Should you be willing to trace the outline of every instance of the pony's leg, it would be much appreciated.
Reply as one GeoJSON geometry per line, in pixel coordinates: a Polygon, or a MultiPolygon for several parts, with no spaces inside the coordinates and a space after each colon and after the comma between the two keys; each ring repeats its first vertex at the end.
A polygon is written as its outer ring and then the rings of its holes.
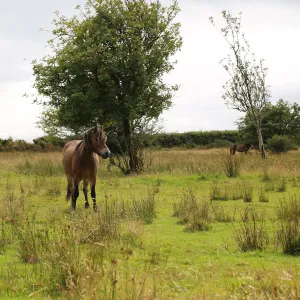
{"type": "Polygon", "coordinates": [[[72,207],[75,211],[76,207],[76,201],[79,195],[79,186],[78,188],[79,184],[80,180],[79,180],[76,178],[74,178],[74,189],[72,193],[72,207]]]}
{"type": "Polygon", "coordinates": [[[96,176],[93,176],[93,177],[90,182],[91,186],[91,195],[93,202],[93,207],[95,212],[99,211],[98,210],[98,208],[96,202],[96,193],[95,189],[96,181],[96,176]]]}
{"type": "Polygon", "coordinates": [[[67,184],[67,189],[66,200],[68,201],[71,197],[73,190],[73,180],[72,176],[67,176],[68,186],[67,184]]]}
{"type": "Polygon", "coordinates": [[[88,187],[89,181],[86,179],[84,179],[83,182],[83,191],[85,199],[85,208],[89,208],[88,195],[88,187]]]}

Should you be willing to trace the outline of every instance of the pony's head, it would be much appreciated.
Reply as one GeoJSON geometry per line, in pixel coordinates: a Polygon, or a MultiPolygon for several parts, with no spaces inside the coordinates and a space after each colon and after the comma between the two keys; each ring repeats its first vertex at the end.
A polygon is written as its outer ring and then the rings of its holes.
{"type": "Polygon", "coordinates": [[[110,158],[111,154],[111,153],[109,149],[106,144],[107,137],[105,135],[102,127],[99,128],[99,130],[97,126],[96,127],[89,129],[84,135],[84,140],[85,146],[89,148],[92,151],[99,155],[104,159],[110,158]]]}

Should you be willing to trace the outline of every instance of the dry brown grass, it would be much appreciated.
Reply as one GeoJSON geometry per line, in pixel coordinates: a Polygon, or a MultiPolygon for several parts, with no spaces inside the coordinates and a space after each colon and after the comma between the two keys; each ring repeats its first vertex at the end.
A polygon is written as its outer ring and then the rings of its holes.
{"type": "MultiPolygon", "coordinates": [[[[152,171],[164,171],[172,173],[187,173],[210,174],[223,173],[222,167],[222,161],[228,153],[228,149],[192,149],[190,150],[162,150],[154,152],[154,159],[152,167],[152,171]]],[[[240,158],[240,174],[251,173],[256,173],[263,174],[265,168],[270,176],[297,176],[300,174],[300,151],[298,150],[282,154],[273,154],[269,153],[265,162],[256,152],[251,151],[246,155],[243,153],[239,153],[235,154],[240,158]]]]}
{"type": "MultiPolygon", "coordinates": [[[[165,149],[153,151],[154,158],[151,166],[148,171],[152,173],[163,172],[179,174],[223,174],[222,162],[228,153],[228,149],[223,149],[165,149]]],[[[264,174],[265,171],[270,176],[298,176],[300,173],[300,150],[281,154],[268,154],[267,158],[264,162],[256,152],[251,151],[246,155],[239,153],[235,154],[240,158],[240,174],[253,173],[264,174]]],[[[14,152],[10,153],[0,153],[0,171],[15,171],[18,165],[23,164],[28,161],[32,164],[37,164],[43,160],[47,160],[55,164],[61,163],[62,159],[62,153],[58,152],[46,153],[29,153],[14,152]]],[[[100,160],[100,169],[105,172],[109,163],[107,160],[100,160]]]]}

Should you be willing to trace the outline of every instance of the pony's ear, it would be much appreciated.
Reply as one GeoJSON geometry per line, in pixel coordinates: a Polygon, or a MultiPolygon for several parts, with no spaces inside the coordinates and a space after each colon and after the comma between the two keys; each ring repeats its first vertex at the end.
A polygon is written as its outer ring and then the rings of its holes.
{"type": "Polygon", "coordinates": [[[98,129],[98,128],[97,124],[94,128],[94,133],[97,133],[98,129]]]}

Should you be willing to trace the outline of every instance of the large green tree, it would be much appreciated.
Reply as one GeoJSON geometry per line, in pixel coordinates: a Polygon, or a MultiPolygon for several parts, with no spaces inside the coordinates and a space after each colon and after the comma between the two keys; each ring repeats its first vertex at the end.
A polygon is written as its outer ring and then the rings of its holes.
{"type": "Polygon", "coordinates": [[[162,111],[170,107],[173,94],[179,87],[165,84],[162,77],[174,68],[175,62],[170,59],[182,45],[182,40],[179,33],[180,24],[174,21],[179,9],[177,1],[173,1],[169,7],[165,7],[158,1],[134,0],[89,0],[83,11],[78,7],[79,13],[71,18],[62,17],[57,12],[57,17],[54,21],[53,39],[48,42],[51,48],[51,52],[39,61],[33,61],[33,68],[35,79],[34,86],[40,95],[45,96],[38,102],[46,106],[40,124],[46,130],[54,131],[58,129],[69,130],[76,133],[83,129],[98,123],[117,128],[125,136],[131,171],[136,171],[137,163],[133,134],[135,130],[141,123],[150,122],[158,118],[162,111]]]}
{"type": "MultiPolygon", "coordinates": [[[[296,139],[298,144],[300,141],[300,106],[296,103],[290,103],[281,99],[274,104],[275,105],[269,104],[264,109],[264,113],[265,117],[262,122],[262,133],[266,140],[273,137],[275,135],[285,135],[296,139]]],[[[256,129],[250,119],[249,115],[248,113],[237,122],[240,131],[245,141],[254,142],[256,139],[256,129]]]]}

